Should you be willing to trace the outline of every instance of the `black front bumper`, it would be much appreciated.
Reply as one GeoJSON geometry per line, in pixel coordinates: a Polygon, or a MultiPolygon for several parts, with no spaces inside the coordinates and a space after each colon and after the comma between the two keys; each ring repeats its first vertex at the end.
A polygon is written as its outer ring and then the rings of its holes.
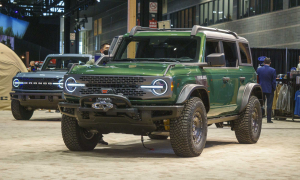
{"type": "Polygon", "coordinates": [[[12,100],[14,99],[20,101],[21,106],[30,107],[34,109],[39,109],[37,108],[44,109],[56,109],[58,108],[58,104],[59,102],[63,102],[64,100],[62,96],[62,93],[34,93],[14,92],[10,94],[12,100]]]}
{"type": "Polygon", "coordinates": [[[64,102],[59,103],[59,109],[61,113],[67,116],[74,117],[78,120],[78,124],[82,127],[91,130],[98,130],[100,133],[105,134],[113,132],[116,133],[123,133],[140,135],[144,135],[149,132],[155,131],[156,129],[155,121],[175,118],[179,117],[183,109],[183,106],[142,106],[132,105],[126,97],[117,95],[112,95],[106,94],[104,95],[93,95],[85,96],[81,97],[79,104],[70,103],[64,102]],[[108,98],[112,99],[114,106],[111,110],[105,111],[102,109],[97,109],[90,107],[95,101],[93,101],[95,98],[108,98]],[[89,102],[85,100],[92,100],[93,102],[89,102]]]}

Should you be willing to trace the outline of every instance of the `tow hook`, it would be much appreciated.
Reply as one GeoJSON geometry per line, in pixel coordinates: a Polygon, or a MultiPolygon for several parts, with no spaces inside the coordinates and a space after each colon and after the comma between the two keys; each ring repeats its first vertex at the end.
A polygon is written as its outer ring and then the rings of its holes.
{"type": "Polygon", "coordinates": [[[113,104],[111,103],[111,99],[109,98],[97,98],[96,101],[98,102],[93,103],[92,106],[94,109],[101,109],[105,112],[106,112],[111,109],[113,108],[113,104]]]}

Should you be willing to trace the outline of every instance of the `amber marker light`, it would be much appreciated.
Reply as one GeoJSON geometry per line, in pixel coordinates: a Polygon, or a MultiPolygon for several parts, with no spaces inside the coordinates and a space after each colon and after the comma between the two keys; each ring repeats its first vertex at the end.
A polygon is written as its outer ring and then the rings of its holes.
{"type": "Polygon", "coordinates": [[[174,85],[173,80],[171,83],[171,91],[173,91],[174,85]]]}

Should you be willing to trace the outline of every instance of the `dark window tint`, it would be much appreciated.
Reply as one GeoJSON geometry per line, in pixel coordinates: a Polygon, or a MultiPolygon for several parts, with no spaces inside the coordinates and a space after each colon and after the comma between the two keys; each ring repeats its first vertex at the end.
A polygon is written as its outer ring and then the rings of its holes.
{"type": "Polygon", "coordinates": [[[225,55],[226,67],[236,67],[237,63],[237,58],[238,60],[237,56],[236,43],[234,42],[223,42],[223,46],[225,55]]]}
{"type": "Polygon", "coordinates": [[[271,1],[265,0],[261,2],[262,4],[262,13],[265,13],[270,12],[270,2],[271,1]]]}
{"type": "Polygon", "coordinates": [[[218,47],[218,42],[216,41],[208,41],[206,42],[205,57],[206,57],[211,54],[214,53],[220,53],[219,46],[218,47]]]}
{"type": "Polygon", "coordinates": [[[248,44],[244,43],[239,43],[240,52],[241,58],[241,62],[245,64],[251,64],[251,59],[250,55],[249,48],[248,44]]]}
{"type": "Polygon", "coordinates": [[[141,37],[132,39],[130,38],[125,38],[122,42],[118,51],[115,57],[115,60],[126,61],[133,59],[137,61],[174,61],[174,62],[178,61],[187,62],[198,61],[199,59],[197,55],[197,49],[199,49],[198,43],[197,39],[191,39],[186,37],[182,38],[153,36],[154,37],[141,37]],[[135,50],[130,47],[135,47],[135,50]],[[126,53],[131,51],[131,54],[126,53]]]}
{"type": "MultiPolygon", "coordinates": [[[[283,0],[273,0],[273,11],[280,10],[284,9],[283,8],[283,0]]],[[[271,2],[272,4],[272,1],[271,2]]]]}
{"type": "Polygon", "coordinates": [[[249,16],[252,16],[256,14],[255,11],[255,0],[250,0],[249,9],[249,16]]]}
{"type": "Polygon", "coordinates": [[[290,7],[294,7],[297,6],[297,0],[289,0],[289,5],[290,7]]]}

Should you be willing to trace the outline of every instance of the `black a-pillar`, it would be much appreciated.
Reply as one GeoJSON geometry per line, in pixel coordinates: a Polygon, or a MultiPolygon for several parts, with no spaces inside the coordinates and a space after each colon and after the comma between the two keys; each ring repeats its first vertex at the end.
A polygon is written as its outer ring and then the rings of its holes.
{"type": "Polygon", "coordinates": [[[138,26],[154,28],[157,28],[157,22],[162,20],[162,1],[164,0],[137,0],[137,23],[136,23],[138,26]]]}

